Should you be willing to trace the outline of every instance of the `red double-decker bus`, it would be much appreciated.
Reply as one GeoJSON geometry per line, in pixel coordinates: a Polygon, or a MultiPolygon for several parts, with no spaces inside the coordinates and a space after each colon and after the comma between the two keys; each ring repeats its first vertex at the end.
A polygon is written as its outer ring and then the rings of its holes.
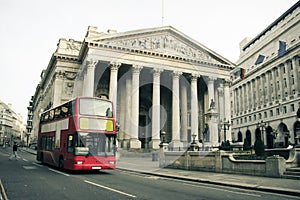
{"type": "Polygon", "coordinates": [[[116,120],[112,102],[108,100],[94,97],[78,97],[61,105],[46,111],[41,114],[38,137],[37,160],[63,169],[74,170],[91,170],[114,169],[116,166],[116,160],[115,156],[116,150],[116,120]]]}

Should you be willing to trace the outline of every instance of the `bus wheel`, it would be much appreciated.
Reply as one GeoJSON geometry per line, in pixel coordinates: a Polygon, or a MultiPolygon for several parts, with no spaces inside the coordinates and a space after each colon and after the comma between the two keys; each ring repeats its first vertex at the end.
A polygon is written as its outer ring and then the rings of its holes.
{"type": "Polygon", "coordinates": [[[44,163],[43,154],[42,152],[40,155],[40,162],[43,163],[44,163]]]}
{"type": "Polygon", "coordinates": [[[64,162],[63,157],[60,157],[59,162],[59,168],[62,169],[64,168],[64,162]]]}

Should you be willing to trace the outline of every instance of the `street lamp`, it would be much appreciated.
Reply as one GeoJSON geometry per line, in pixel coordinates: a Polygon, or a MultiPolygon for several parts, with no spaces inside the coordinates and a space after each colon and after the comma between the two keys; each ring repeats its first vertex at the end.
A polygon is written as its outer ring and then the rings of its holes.
{"type": "Polygon", "coordinates": [[[161,133],[161,143],[165,143],[165,139],[166,133],[167,132],[163,131],[161,133]]]}
{"type": "Polygon", "coordinates": [[[261,121],[257,123],[257,128],[261,128],[261,138],[264,145],[264,130],[266,127],[266,121],[265,123],[262,119],[261,121]]]}
{"type": "Polygon", "coordinates": [[[191,150],[194,151],[198,150],[199,148],[198,144],[196,142],[196,135],[197,137],[196,133],[193,133],[192,135],[192,139],[193,139],[191,144],[190,147],[191,150]]]}
{"type": "Polygon", "coordinates": [[[226,121],[226,118],[224,118],[223,128],[224,132],[224,145],[226,145],[226,130],[230,130],[229,129],[231,125],[229,121],[230,120],[226,121]]]}
{"type": "Polygon", "coordinates": [[[26,133],[26,140],[27,148],[29,145],[29,141],[30,133],[26,133]]]}

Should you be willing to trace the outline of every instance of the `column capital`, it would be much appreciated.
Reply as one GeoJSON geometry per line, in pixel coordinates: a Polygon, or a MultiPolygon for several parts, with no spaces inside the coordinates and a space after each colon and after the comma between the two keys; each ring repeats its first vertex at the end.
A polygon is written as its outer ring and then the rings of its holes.
{"type": "Polygon", "coordinates": [[[141,69],[142,71],[143,66],[139,65],[132,65],[133,73],[140,73],[141,69]]]}
{"type": "Polygon", "coordinates": [[[118,69],[121,65],[121,63],[119,62],[110,62],[109,64],[109,68],[110,67],[112,71],[117,71],[118,69]]]}
{"type": "Polygon", "coordinates": [[[178,71],[173,71],[172,76],[173,74],[173,78],[179,78],[180,75],[182,75],[182,72],[178,71]]]}
{"type": "Polygon", "coordinates": [[[192,73],[190,76],[191,80],[198,80],[196,79],[202,76],[199,74],[192,73]]]}
{"type": "Polygon", "coordinates": [[[228,79],[224,79],[223,82],[224,83],[224,87],[229,87],[231,85],[232,81],[228,79]]]}
{"type": "Polygon", "coordinates": [[[159,76],[164,70],[160,68],[154,68],[153,67],[152,72],[154,76],[159,76]]]}
{"type": "Polygon", "coordinates": [[[218,79],[216,78],[218,77],[208,76],[202,76],[205,81],[208,82],[213,82],[218,79]]]}
{"type": "Polygon", "coordinates": [[[217,89],[219,95],[222,96],[224,95],[224,88],[223,84],[220,84],[220,85],[217,89]]]}
{"type": "Polygon", "coordinates": [[[98,62],[99,61],[96,61],[92,59],[91,59],[87,61],[87,66],[90,67],[95,67],[98,62]]]}

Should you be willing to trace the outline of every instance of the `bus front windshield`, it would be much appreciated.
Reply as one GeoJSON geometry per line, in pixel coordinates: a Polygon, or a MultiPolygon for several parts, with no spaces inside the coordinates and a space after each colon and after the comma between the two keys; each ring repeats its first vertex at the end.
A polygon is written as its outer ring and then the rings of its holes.
{"type": "Polygon", "coordinates": [[[115,155],[116,147],[116,139],[115,135],[109,134],[92,133],[82,132],[78,132],[75,137],[75,155],[80,155],[89,156],[87,155],[96,156],[111,156],[115,155]]]}
{"type": "Polygon", "coordinates": [[[112,106],[112,102],[99,99],[82,98],[79,102],[79,110],[81,115],[89,115],[105,117],[113,117],[112,106]]]}

